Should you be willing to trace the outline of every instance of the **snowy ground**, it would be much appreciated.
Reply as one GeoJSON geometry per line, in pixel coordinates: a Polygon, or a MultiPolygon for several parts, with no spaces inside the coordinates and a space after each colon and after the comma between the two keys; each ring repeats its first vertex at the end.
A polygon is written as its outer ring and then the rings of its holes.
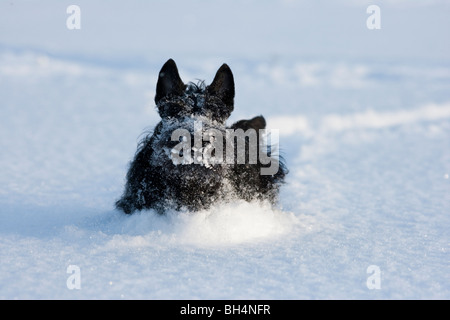
{"type": "Polygon", "coordinates": [[[155,11],[167,12],[172,4],[146,3],[144,9],[113,2],[106,18],[101,4],[78,1],[84,18],[81,30],[66,30],[66,4],[49,1],[41,5],[42,16],[36,15],[36,3],[10,1],[2,3],[0,14],[0,220],[0,299],[443,299],[450,299],[450,69],[448,33],[448,4],[420,1],[406,7],[404,1],[380,1],[383,21],[382,30],[366,30],[366,6],[348,0],[321,6],[285,1],[273,4],[248,1],[240,9],[236,3],[223,9],[223,2],[213,2],[185,15],[186,5],[174,9],[179,23],[162,29],[163,20],[155,11]],[[150,211],[127,216],[113,210],[113,202],[120,196],[128,164],[141,134],[159,121],[153,102],[157,73],[169,57],[175,58],[184,81],[203,79],[210,83],[216,70],[224,61],[230,65],[236,80],[235,110],[229,122],[263,113],[270,128],[280,129],[280,147],[290,170],[277,211],[262,205],[236,202],[195,214],[159,216],[150,211]],[[68,266],[79,266],[81,289],[68,289],[68,266]],[[380,268],[379,287],[369,290],[368,283],[379,275],[366,271],[370,265],[380,268]],[[156,38],[126,35],[161,26],[156,38]],[[212,17],[218,10],[237,19],[228,31],[225,17],[212,17]],[[113,36],[102,22],[124,16],[116,22],[113,36]],[[203,33],[194,34],[201,23],[218,23],[203,33]],[[218,35],[225,39],[206,46],[204,40],[218,35]],[[350,31],[357,24],[356,31],[339,35],[336,25],[350,31]],[[174,29],[186,25],[183,38],[174,29]],[[190,35],[179,49],[175,44],[190,35]],[[156,19],[144,24],[146,14],[156,19]],[[99,13],[96,21],[89,12],[99,13]],[[398,22],[409,21],[408,28],[398,22]],[[98,23],[89,29],[89,21],[98,23]]]}

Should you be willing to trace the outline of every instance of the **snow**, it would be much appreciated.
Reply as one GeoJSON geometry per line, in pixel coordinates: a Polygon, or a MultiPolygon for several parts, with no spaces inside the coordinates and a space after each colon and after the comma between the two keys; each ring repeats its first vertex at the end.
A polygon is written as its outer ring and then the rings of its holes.
{"type": "Polygon", "coordinates": [[[186,2],[143,3],[111,1],[106,5],[81,1],[81,30],[66,30],[66,6],[54,1],[37,4],[24,1],[10,1],[0,4],[0,151],[0,299],[450,299],[450,113],[449,8],[445,1],[418,1],[406,7],[405,1],[380,1],[382,30],[366,30],[367,3],[343,1],[309,3],[303,1],[257,2],[207,2],[190,11],[186,2]],[[234,201],[195,214],[170,212],[164,216],[148,211],[128,216],[114,210],[113,204],[121,194],[128,164],[142,135],[151,130],[159,120],[153,101],[158,71],[168,58],[175,58],[184,82],[202,79],[209,83],[222,63],[230,65],[236,81],[235,109],[228,123],[262,114],[270,128],[279,130],[280,150],[290,171],[278,209],[265,204],[234,201]],[[80,289],[67,287],[71,266],[80,267],[80,289]],[[366,283],[373,274],[371,266],[380,267],[380,288],[371,290],[366,283]],[[174,24],[162,26],[169,9],[174,24]]]}

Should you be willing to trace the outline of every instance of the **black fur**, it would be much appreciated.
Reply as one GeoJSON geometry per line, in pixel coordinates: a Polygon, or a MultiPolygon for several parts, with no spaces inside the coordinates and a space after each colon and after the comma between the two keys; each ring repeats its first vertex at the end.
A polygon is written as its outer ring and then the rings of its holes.
{"type": "MultiPolygon", "coordinates": [[[[125,189],[123,195],[116,203],[116,207],[126,213],[144,209],[153,209],[161,213],[168,209],[195,211],[208,208],[217,202],[237,198],[249,201],[257,199],[276,203],[278,192],[287,171],[281,159],[272,159],[279,164],[278,171],[272,175],[261,175],[260,169],[269,166],[260,162],[259,156],[256,164],[239,164],[235,161],[231,163],[208,163],[209,158],[200,163],[182,164],[174,164],[169,154],[179,141],[172,141],[171,136],[175,129],[185,129],[194,135],[194,121],[202,121],[204,131],[214,129],[226,136],[226,127],[225,122],[233,111],[235,90],[233,74],[227,65],[223,64],[217,72],[211,84],[207,86],[203,83],[185,85],[180,77],[175,62],[171,59],[165,63],[160,72],[157,84],[155,100],[158,111],[162,119],[157,125],[154,131],[142,140],[127,173],[125,189]]],[[[240,120],[227,129],[256,129],[265,129],[266,123],[262,115],[249,120],[240,120]]],[[[249,151],[247,138],[245,153],[248,160],[249,151]]],[[[202,147],[206,146],[211,142],[203,140],[202,147]]],[[[259,134],[257,148],[262,147],[259,134]]]]}

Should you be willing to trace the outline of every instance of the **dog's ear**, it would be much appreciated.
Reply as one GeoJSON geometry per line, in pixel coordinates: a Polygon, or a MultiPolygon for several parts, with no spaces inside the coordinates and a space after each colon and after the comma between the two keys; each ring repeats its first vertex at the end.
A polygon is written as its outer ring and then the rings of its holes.
{"type": "Polygon", "coordinates": [[[156,94],[155,99],[156,104],[164,97],[171,95],[182,95],[186,87],[181,79],[176,65],[174,59],[169,59],[163,66],[159,74],[156,90],[156,94]]]}
{"type": "Polygon", "coordinates": [[[207,90],[210,95],[215,95],[219,97],[226,105],[233,105],[234,101],[235,92],[234,83],[234,78],[231,70],[227,64],[223,64],[219,69],[216,74],[214,79],[211,84],[207,88],[207,90]]]}
{"type": "Polygon", "coordinates": [[[249,129],[259,130],[261,129],[265,129],[266,125],[266,122],[263,116],[258,116],[248,120],[241,120],[235,123],[230,127],[233,129],[242,129],[245,131],[249,129]]]}
{"type": "Polygon", "coordinates": [[[266,122],[263,116],[258,116],[256,117],[255,117],[250,120],[249,120],[251,127],[255,129],[256,130],[265,129],[266,127],[266,122]]]}

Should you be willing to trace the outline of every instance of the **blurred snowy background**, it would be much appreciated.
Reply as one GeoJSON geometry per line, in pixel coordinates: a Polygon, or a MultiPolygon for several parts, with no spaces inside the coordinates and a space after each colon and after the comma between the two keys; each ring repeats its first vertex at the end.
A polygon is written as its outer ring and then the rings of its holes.
{"type": "Polygon", "coordinates": [[[450,3],[444,0],[314,1],[223,1],[26,1],[2,0],[0,6],[0,299],[444,299],[450,299],[450,3]],[[153,102],[158,71],[168,58],[176,60],[184,82],[202,79],[209,83],[222,63],[230,64],[236,83],[235,110],[229,122],[263,113],[270,128],[280,129],[280,147],[290,170],[287,183],[282,190],[280,208],[276,210],[255,204],[236,202],[196,214],[159,216],[147,211],[129,217],[114,211],[113,203],[121,194],[127,167],[142,133],[160,121],[153,102]],[[380,7],[381,29],[369,30],[366,25],[367,7],[373,3],[380,7]],[[81,29],[67,29],[68,6],[79,5],[81,29]],[[66,285],[73,275],[80,276],[80,289],[66,285]],[[71,274],[70,265],[79,267],[80,273],[71,274]],[[375,274],[369,266],[377,266],[375,274]]]}

